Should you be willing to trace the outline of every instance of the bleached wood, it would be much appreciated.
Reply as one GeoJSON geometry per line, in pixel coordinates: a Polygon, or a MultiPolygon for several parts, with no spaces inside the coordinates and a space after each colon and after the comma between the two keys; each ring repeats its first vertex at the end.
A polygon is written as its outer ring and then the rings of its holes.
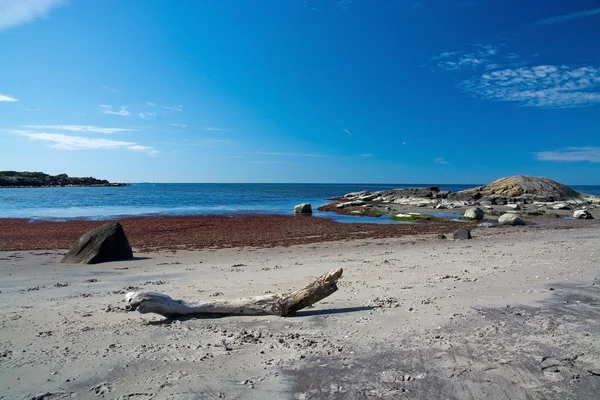
{"type": "Polygon", "coordinates": [[[343,272],[341,267],[325,274],[312,283],[303,288],[287,294],[276,294],[229,300],[218,300],[196,303],[189,303],[182,300],[176,300],[165,294],[154,292],[130,292],[126,294],[127,310],[132,311],[136,310],[141,313],[155,313],[168,317],[199,314],[226,315],[271,315],[288,316],[293,315],[298,311],[319,301],[337,291],[337,281],[341,276],[343,272]]]}

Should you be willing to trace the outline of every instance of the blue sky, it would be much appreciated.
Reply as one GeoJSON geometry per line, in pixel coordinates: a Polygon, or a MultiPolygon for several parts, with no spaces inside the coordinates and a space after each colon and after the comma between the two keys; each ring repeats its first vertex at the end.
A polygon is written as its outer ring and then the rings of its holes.
{"type": "Polygon", "coordinates": [[[600,184],[600,0],[397,0],[175,1],[69,0],[0,0],[0,170],[34,170],[131,182],[249,182],[480,183],[515,174],[546,176],[570,184],[600,184]]]}

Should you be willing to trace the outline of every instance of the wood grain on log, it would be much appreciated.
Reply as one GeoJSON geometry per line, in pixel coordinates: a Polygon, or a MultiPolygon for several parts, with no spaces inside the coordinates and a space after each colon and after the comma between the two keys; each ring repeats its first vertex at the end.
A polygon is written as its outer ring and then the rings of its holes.
{"type": "Polygon", "coordinates": [[[269,315],[290,316],[302,309],[310,306],[337,291],[337,281],[341,276],[343,272],[341,267],[325,274],[306,287],[287,294],[276,294],[229,300],[216,300],[208,302],[194,303],[189,303],[182,300],[176,300],[165,294],[153,292],[130,292],[126,294],[127,310],[132,311],[136,310],[141,313],[155,313],[169,318],[179,316],[190,315],[269,315]]]}

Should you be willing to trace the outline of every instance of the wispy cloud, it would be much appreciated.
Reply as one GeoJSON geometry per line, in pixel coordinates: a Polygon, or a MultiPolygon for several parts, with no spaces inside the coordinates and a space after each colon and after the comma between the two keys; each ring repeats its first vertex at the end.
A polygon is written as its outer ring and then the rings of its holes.
{"type": "Polygon", "coordinates": [[[0,94],[0,102],[16,102],[19,100],[11,96],[0,94]]]}
{"type": "Polygon", "coordinates": [[[66,0],[0,0],[0,30],[15,27],[41,17],[46,17],[51,10],[66,3],[66,0]]]}
{"type": "Polygon", "coordinates": [[[474,97],[497,101],[512,102],[531,107],[563,108],[588,106],[600,103],[600,68],[592,66],[546,65],[526,66],[520,59],[520,55],[515,53],[502,54],[499,47],[476,45],[477,50],[473,52],[446,52],[432,58],[436,63],[437,68],[449,71],[460,70],[470,71],[472,76],[460,82],[459,87],[474,97]]]}
{"type": "Polygon", "coordinates": [[[203,130],[208,131],[219,131],[228,132],[232,132],[232,130],[227,128],[223,128],[208,126],[209,127],[204,127],[203,130]]]}
{"type": "Polygon", "coordinates": [[[499,101],[507,101],[520,103],[524,106],[562,108],[588,106],[600,103],[600,68],[590,66],[580,67],[545,65],[540,65],[529,68],[505,69],[482,74],[469,79],[462,82],[461,87],[476,97],[499,101]]]}
{"type": "Polygon", "coordinates": [[[277,152],[260,152],[255,154],[263,155],[274,156],[305,157],[330,157],[330,155],[321,154],[303,153],[297,153],[277,152]]]}
{"type": "Polygon", "coordinates": [[[152,102],[146,102],[147,105],[154,107],[156,106],[156,104],[152,102]]]}
{"type": "Polygon", "coordinates": [[[37,141],[45,141],[53,143],[50,147],[57,149],[68,150],[90,150],[125,149],[139,152],[143,152],[153,156],[160,153],[152,147],[140,145],[134,142],[111,140],[100,138],[88,138],[77,136],[71,136],[63,134],[40,132],[13,130],[12,133],[27,137],[32,140],[37,141]]]}
{"type": "Polygon", "coordinates": [[[140,118],[144,119],[146,118],[153,117],[154,117],[158,114],[155,112],[140,112],[139,114],[140,118]]]}
{"type": "Polygon", "coordinates": [[[124,116],[129,116],[130,112],[128,111],[128,107],[124,106],[121,106],[119,110],[113,110],[112,106],[106,105],[102,105],[98,106],[101,108],[102,113],[107,114],[119,115],[124,116]]]}
{"type": "Polygon", "coordinates": [[[171,125],[170,123],[171,126],[179,128],[185,128],[189,125],[183,124],[172,123],[171,125]]]}
{"type": "Polygon", "coordinates": [[[574,162],[581,162],[600,163],[600,147],[568,147],[563,149],[552,151],[544,151],[535,153],[535,159],[542,161],[574,162]]]}
{"type": "Polygon", "coordinates": [[[173,106],[159,106],[162,108],[166,110],[171,111],[179,112],[183,111],[183,105],[177,105],[173,106]]]}
{"type": "Polygon", "coordinates": [[[450,163],[443,158],[439,157],[433,160],[433,162],[437,164],[447,165],[450,163]]]}
{"type": "Polygon", "coordinates": [[[596,15],[600,15],[600,7],[598,8],[585,10],[568,14],[553,17],[545,19],[535,22],[535,25],[539,26],[565,22],[577,19],[589,17],[596,15]]]}
{"type": "Polygon", "coordinates": [[[35,129],[44,129],[57,130],[77,132],[87,132],[100,133],[111,134],[121,132],[128,132],[135,131],[134,129],[124,128],[111,128],[95,126],[83,125],[25,125],[24,128],[35,129]]]}
{"type": "Polygon", "coordinates": [[[470,51],[464,52],[453,51],[451,52],[444,52],[429,59],[437,62],[436,65],[439,69],[450,70],[455,70],[467,68],[473,69],[479,67],[484,66],[491,63],[491,59],[499,53],[499,49],[497,46],[485,45],[475,45],[470,51]]]}
{"type": "Polygon", "coordinates": [[[118,89],[108,86],[105,85],[100,88],[107,91],[109,91],[116,94],[120,94],[120,91],[118,89]]]}
{"type": "Polygon", "coordinates": [[[346,128],[342,128],[343,131],[350,136],[352,136],[352,133],[347,129],[346,128]]]}
{"type": "Polygon", "coordinates": [[[364,153],[359,155],[362,157],[371,157],[374,155],[369,153],[368,153],[364,153]]]}

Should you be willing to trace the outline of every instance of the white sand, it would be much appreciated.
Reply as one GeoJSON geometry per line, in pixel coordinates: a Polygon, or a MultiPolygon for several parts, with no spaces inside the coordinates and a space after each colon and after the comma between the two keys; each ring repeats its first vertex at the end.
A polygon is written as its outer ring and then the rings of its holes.
{"type": "Polygon", "coordinates": [[[273,249],[236,249],[135,255],[144,259],[88,266],[59,264],[61,252],[0,252],[0,399],[61,399],[65,398],[146,399],[321,399],[325,398],[512,399],[600,399],[600,352],[600,230],[596,227],[582,229],[541,231],[513,228],[476,231],[472,241],[438,240],[432,237],[336,242],[273,249]],[[159,291],[181,299],[209,299],[220,292],[223,299],[294,290],[336,266],[345,268],[338,292],[293,318],[265,317],[237,317],[167,321],[159,316],[124,312],[124,294],[134,286],[146,291],[159,291]]]}

